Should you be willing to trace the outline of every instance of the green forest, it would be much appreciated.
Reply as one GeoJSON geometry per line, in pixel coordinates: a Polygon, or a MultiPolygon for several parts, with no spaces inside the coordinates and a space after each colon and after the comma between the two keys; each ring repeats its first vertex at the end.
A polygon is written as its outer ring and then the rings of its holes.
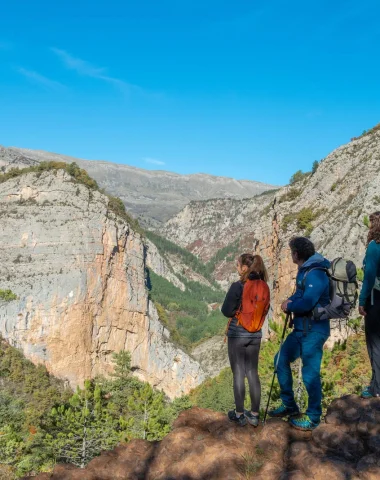
{"type": "Polygon", "coordinates": [[[146,236],[157,248],[170,267],[169,255],[175,255],[181,263],[189,267],[195,272],[207,279],[212,287],[206,285],[199,282],[189,280],[183,275],[175,274],[187,289],[183,291],[164,278],[149,270],[147,273],[150,296],[156,306],[161,322],[171,331],[171,339],[186,350],[190,349],[200,342],[215,335],[223,333],[227,324],[227,320],[221,313],[219,308],[210,312],[206,305],[214,303],[222,304],[225,294],[212,276],[217,264],[224,259],[232,260],[239,254],[239,242],[235,241],[217,252],[206,264],[193,254],[155,233],[147,231],[146,236]]]}
{"type": "Polygon", "coordinates": [[[34,473],[51,470],[56,462],[67,462],[82,467],[103,450],[111,449],[121,442],[127,442],[133,438],[152,440],[160,440],[169,432],[173,421],[181,410],[190,406],[188,398],[184,397],[170,403],[163,393],[155,390],[147,383],[141,382],[131,375],[130,353],[126,352],[114,353],[115,369],[112,379],[97,378],[92,381],[86,381],[84,387],[74,391],[64,387],[62,382],[49,375],[45,367],[34,365],[24,357],[20,351],[0,340],[0,478],[18,478],[28,473],[34,473]]]}
{"type": "Polygon", "coordinates": [[[161,322],[168,327],[171,332],[173,340],[186,349],[191,347],[198,342],[212,336],[223,332],[227,322],[225,318],[218,309],[209,313],[207,306],[208,303],[223,303],[225,293],[220,290],[215,290],[198,282],[189,281],[182,277],[179,278],[186,285],[186,290],[183,291],[162,277],[156,275],[153,271],[149,271],[149,277],[148,286],[150,289],[150,296],[156,306],[161,322]]]}

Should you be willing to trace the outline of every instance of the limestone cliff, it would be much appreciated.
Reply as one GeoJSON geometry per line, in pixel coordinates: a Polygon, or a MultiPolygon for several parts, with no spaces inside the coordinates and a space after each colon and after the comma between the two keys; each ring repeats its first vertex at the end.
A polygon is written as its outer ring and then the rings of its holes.
{"type": "Polygon", "coordinates": [[[149,300],[145,284],[146,242],[130,225],[110,211],[107,196],[77,183],[62,169],[52,172],[28,173],[0,184],[1,252],[0,269],[1,289],[10,289],[19,297],[16,301],[0,304],[0,333],[12,344],[22,349],[27,357],[36,363],[43,363],[56,376],[66,379],[73,386],[99,374],[108,375],[112,370],[112,352],[125,349],[132,353],[132,368],[140,378],[163,390],[171,398],[189,391],[204,379],[204,374],[198,363],[170,342],[169,333],[159,321],[155,308],[149,300]]]}

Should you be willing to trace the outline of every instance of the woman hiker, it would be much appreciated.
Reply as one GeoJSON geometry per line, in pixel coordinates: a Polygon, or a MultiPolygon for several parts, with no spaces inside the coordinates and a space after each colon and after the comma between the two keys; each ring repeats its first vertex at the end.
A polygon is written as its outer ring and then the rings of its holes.
{"type": "Polygon", "coordinates": [[[376,396],[380,396],[380,210],[370,215],[370,224],[367,242],[367,248],[365,258],[363,263],[364,273],[364,277],[361,291],[359,299],[359,313],[365,317],[365,332],[367,348],[372,370],[371,384],[362,391],[362,398],[370,398],[376,396]]]}
{"type": "Polygon", "coordinates": [[[228,340],[228,353],[233,375],[233,386],[236,409],[228,412],[229,420],[241,426],[245,426],[247,422],[256,427],[259,422],[259,411],[261,395],[261,387],[258,372],[258,364],[260,347],[262,335],[261,326],[269,308],[269,287],[267,286],[268,276],[261,256],[246,253],[239,256],[237,264],[237,270],[240,276],[240,280],[232,284],[227,294],[221,310],[224,315],[230,319],[226,333],[228,340]],[[245,388],[245,376],[248,380],[251,405],[251,410],[244,410],[245,388]],[[257,322],[253,320],[254,317],[259,318],[257,322]]]}

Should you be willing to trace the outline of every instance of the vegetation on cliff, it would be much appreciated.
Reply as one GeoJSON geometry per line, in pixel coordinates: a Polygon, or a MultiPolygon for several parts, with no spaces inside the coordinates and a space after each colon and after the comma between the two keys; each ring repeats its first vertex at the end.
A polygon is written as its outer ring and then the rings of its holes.
{"type": "Polygon", "coordinates": [[[213,336],[222,332],[226,324],[226,320],[219,310],[219,309],[209,312],[207,303],[221,303],[224,298],[224,293],[220,290],[215,290],[198,282],[190,281],[180,277],[187,289],[184,292],[164,278],[155,274],[153,271],[149,271],[149,278],[148,285],[150,289],[150,295],[155,304],[159,314],[160,319],[172,333],[172,339],[185,348],[189,347],[200,341],[213,336]]]}

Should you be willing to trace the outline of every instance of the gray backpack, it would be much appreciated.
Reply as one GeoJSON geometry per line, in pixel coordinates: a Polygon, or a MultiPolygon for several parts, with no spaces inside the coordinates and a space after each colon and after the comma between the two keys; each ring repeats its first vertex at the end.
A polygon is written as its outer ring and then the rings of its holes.
{"type": "Polygon", "coordinates": [[[307,275],[313,270],[324,270],[329,278],[330,288],[330,302],[327,306],[323,307],[316,306],[313,310],[312,315],[315,320],[348,319],[352,309],[355,307],[358,297],[357,269],[353,262],[339,257],[332,261],[329,269],[317,267],[312,268],[306,272],[302,282],[302,288],[304,289],[307,275]]]}

